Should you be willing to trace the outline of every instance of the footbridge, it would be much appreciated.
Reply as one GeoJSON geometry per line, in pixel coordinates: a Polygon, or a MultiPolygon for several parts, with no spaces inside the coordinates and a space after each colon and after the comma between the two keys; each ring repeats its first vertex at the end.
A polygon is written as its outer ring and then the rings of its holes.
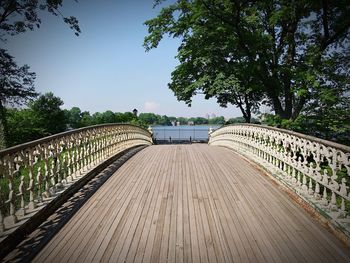
{"type": "Polygon", "coordinates": [[[36,262],[306,262],[350,262],[350,195],[349,187],[350,165],[350,147],[285,130],[258,125],[229,125],[209,133],[209,144],[152,145],[152,131],[135,126],[124,124],[111,124],[84,128],[63,133],[0,151],[0,256],[3,262],[31,261],[36,262]]]}

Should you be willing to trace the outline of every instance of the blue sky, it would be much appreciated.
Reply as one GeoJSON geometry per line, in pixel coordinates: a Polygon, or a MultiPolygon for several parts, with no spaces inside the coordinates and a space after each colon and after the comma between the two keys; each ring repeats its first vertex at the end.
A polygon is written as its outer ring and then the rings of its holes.
{"type": "Polygon", "coordinates": [[[153,112],[158,114],[178,117],[203,116],[210,114],[222,115],[227,118],[241,116],[240,110],[231,105],[227,109],[219,107],[215,100],[205,100],[203,95],[196,96],[190,108],[183,102],[179,102],[167,86],[172,72],[178,63],[175,58],[180,41],[176,39],[167,38],[162,41],[158,48],[146,53],[142,45],[144,38],[147,34],[147,27],[143,25],[144,21],[157,15],[159,8],[153,9],[153,0],[102,0],[98,1],[90,0],[81,0],[77,3],[72,0],[66,0],[62,9],[63,16],[76,16],[79,21],[82,33],[78,38],[60,18],[45,13],[41,14],[42,22],[40,29],[12,37],[8,37],[8,41],[5,46],[15,58],[19,65],[28,64],[37,75],[36,90],[42,93],[52,91],[55,95],[61,97],[65,103],[64,108],[69,108],[76,106],[91,113],[99,111],[111,110],[115,112],[125,112],[136,108],[141,112],[153,112]]]}

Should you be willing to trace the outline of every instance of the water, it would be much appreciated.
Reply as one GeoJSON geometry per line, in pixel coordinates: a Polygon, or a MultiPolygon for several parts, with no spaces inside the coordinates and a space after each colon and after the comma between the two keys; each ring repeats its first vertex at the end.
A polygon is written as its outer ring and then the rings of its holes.
{"type": "Polygon", "coordinates": [[[208,134],[210,127],[214,130],[221,126],[215,125],[211,125],[189,126],[185,125],[183,126],[153,126],[152,128],[153,132],[153,136],[157,141],[161,142],[180,141],[208,141],[208,134]]]}

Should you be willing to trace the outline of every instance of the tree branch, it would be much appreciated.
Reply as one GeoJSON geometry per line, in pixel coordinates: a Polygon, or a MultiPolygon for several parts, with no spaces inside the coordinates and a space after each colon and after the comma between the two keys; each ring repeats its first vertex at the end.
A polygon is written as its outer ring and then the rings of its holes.
{"type": "Polygon", "coordinates": [[[329,34],[328,21],[328,0],[322,0],[322,6],[323,10],[322,19],[324,34],[324,38],[327,39],[329,38],[329,34]]]}
{"type": "Polygon", "coordinates": [[[321,45],[321,51],[324,51],[329,45],[333,43],[343,34],[348,30],[349,30],[350,26],[350,19],[348,22],[343,25],[344,26],[338,29],[334,34],[327,39],[324,39],[323,43],[321,45]]]}

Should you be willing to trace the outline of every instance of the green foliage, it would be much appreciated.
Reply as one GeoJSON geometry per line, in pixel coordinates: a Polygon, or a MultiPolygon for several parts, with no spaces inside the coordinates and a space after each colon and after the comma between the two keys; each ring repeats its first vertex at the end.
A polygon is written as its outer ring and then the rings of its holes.
{"type": "Polygon", "coordinates": [[[6,119],[6,111],[4,107],[6,104],[13,105],[20,105],[33,98],[37,96],[37,94],[34,89],[35,74],[29,71],[29,67],[26,65],[19,67],[14,60],[12,56],[8,54],[6,50],[0,48],[0,149],[6,148],[7,144],[8,144],[7,139],[9,135],[8,127],[6,119]]]}
{"type": "Polygon", "coordinates": [[[165,115],[161,116],[158,120],[158,124],[164,126],[170,126],[171,124],[171,122],[169,118],[165,115]]]}
{"type": "Polygon", "coordinates": [[[64,110],[65,116],[65,117],[69,126],[69,128],[76,129],[81,127],[82,116],[82,112],[81,112],[80,108],[76,107],[74,107],[69,110],[64,110]]]}
{"type": "Polygon", "coordinates": [[[60,108],[63,104],[63,102],[59,97],[55,97],[52,93],[47,93],[40,96],[35,100],[29,103],[29,108],[21,109],[7,109],[6,119],[8,126],[8,146],[12,146],[37,139],[60,132],[66,131],[66,119],[65,112],[60,108]]]}
{"type": "Polygon", "coordinates": [[[303,113],[298,116],[296,120],[292,121],[283,119],[278,116],[274,115],[265,115],[264,118],[263,123],[267,125],[272,126],[278,127],[295,131],[305,134],[347,145],[350,145],[350,108],[348,105],[347,108],[325,108],[312,114],[305,114],[303,113]]]}
{"type": "MultiPolygon", "coordinates": [[[[331,102],[334,93],[337,97],[349,96],[349,64],[350,54],[349,50],[350,38],[350,6],[346,0],[332,1],[262,1],[196,0],[190,1],[178,0],[162,8],[158,16],[145,22],[148,27],[149,34],[145,37],[144,46],[147,51],[156,48],[164,35],[182,39],[177,56],[180,63],[173,72],[169,87],[179,99],[190,105],[193,96],[199,93],[205,94],[205,98],[215,97],[222,107],[230,103],[239,107],[246,121],[250,121],[252,112],[256,111],[261,103],[270,106],[280,118],[293,121],[311,104],[327,99],[331,102]]],[[[164,1],[156,1],[157,6],[164,1]]]]}
{"type": "MultiPolygon", "coordinates": [[[[133,113],[129,112],[122,113],[118,112],[115,113],[110,110],[103,112],[97,112],[92,115],[87,111],[83,112],[78,107],[74,107],[69,110],[65,110],[65,115],[67,119],[67,123],[69,128],[73,129],[78,128],[94,125],[112,123],[130,123],[137,120],[137,118],[133,113]]],[[[144,122],[142,119],[140,123],[144,122]]]]}
{"type": "Polygon", "coordinates": [[[12,56],[8,54],[6,50],[0,48],[0,102],[2,105],[9,104],[13,105],[17,104],[22,104],[31,99],[37,96],[34,87],[35,73],[29,72],[29,66],[25,65],[21,67],[18,67],[12,56]]]}
{"type": "Polygon", "coordinates": [[[178,123],[179,121],[180,125],[187,125],[188,123],[188,118],[182,117],[178,117],[177,120],[178,123]]]}
{"type": "Polygon", "coordinates": [[[204,125],[209,123],[208,119],[207,118],[199,117],[193,117],[188,120],[191,121],[195,124],[198,125],[204,125]]]}
{"type": "Polygon", "coordinates": [[[214,125],[221,125],[225,124],[225,120],[223,116],[221,116],[219,117],[210,118],[209,120],[209,124],[214,125]]]}
{"type": "Polygon", "coordinates": [[[245,119],[242,117],[238,117],[234,118],[230,118],[226,123],[227,124],[244,123],[245,123],[245,119]]]}
{"type": "Polygon", "coordinates": [[[8,109],[6,114],[9,130],[8,138],[9,146],[12,146],[44,137],[47,134],[44,128],[39,126],[39,121],[33,111],[29,109],[24,109],[20,110],[16,109],[8,109]]]}
{"type": "Polygon", "coordinates": [[[138,117],[140,121],[141,121],[150,125],[153,125],[158,124],[159,118],[160,120],[160,116],[153,113],[140,113],[138,117]]]}
{"type": "Polygon", "coordinates": [[[29,103],[29,107],[32,111],[36,118],[37,126],[42,128],[45,132],[46,136],[65,131],[66,129],[66,118],[65,113],[60,107],[64,104],[62,100],[58,97],[54,96],[52,92],[44,94],[40,96],[35,100],[29,103]]]}
{"type": "MultiPolygon", "coordinates": [[[[33,30],[40,27],[41,21],[38,14],[40,10],[46,11],[56,16],[60,16],[63,20],[75,33],[78,36],[81,31],[79,26],[78,21],[75,17],[64,17],[60,10],[63,0],[2,0],[0,3],[0,42],[6,43],[6,37],[15,35],[26,32],[28,30],[33,30]]],[[[29,66],[25,65],[21,67],[18,66],[11,55],[4,49],[0,47],[0,149],[5,148],[9,143],[6,141],[9,134],[4,106],[7,104],[14,105],[19,105],[23,104],[29,100],[34,98],[38,95],[35,91],[34,87],[35,73],[29,71],[29,66]]]]}
{"type": "Polygon", "coordinates": [[[28,30],[33,30],[40,27],[41,20],[38,14],[40,10],[46,11],[56,16],[60,16],[63,20],[75,33],[78,36],[81,32],[78,21],[75,17],[64,17],[60,9],[62,6],[63,0],[24,0],[4,0],[0,2],[0,31],[3,32],[0,36],[2,41],[5,34],[14,35],[25,32],[28,30]]]}
{"type": "Polygon", "coordinates": [[[91,117],[89,112],[87,111],[85,111],[81,113],[81,118],[80,120],[79,127],[84,127],[92,125],[93,121],[92,123],[92,117],[91,117]]]}

